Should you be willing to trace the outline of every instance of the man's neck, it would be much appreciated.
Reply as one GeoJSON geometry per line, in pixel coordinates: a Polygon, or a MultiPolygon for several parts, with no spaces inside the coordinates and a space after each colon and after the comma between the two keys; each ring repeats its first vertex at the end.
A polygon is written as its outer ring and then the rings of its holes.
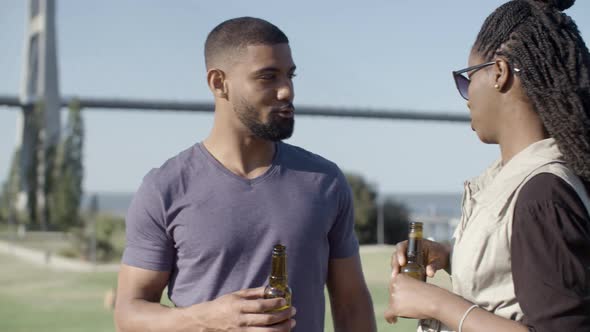
{"type": "Polygon", "coordinates": [[[243,178],[252,179],[258,177],[266,172],[272,164],[273,159],[276,152],[276,143],[261,139],[254,136],[250,133],[238,132],[230,130],[221,130],[214,127],[209,136],[203,142],[204,147],[208,150],[210,154],[220,162],[225,167],[233,173],[243,178]]]}

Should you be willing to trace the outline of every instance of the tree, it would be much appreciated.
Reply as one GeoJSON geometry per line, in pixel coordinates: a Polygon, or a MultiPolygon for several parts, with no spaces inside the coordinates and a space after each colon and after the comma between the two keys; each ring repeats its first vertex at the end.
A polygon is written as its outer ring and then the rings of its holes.
{"type": "Polygon", "coordinates": [[[384,242],[387,244],[395,244],[406,239],[409,231],[409,213],[407,207],[402,203],[397,201],[390,197],[385,199],[383,208],[384,218],[384,242]]]}
{"type": "Polygon", "coordinates": [[[361,244],[376,242],[376,218],[377,214],[376,195],[376,191],[373,186],[366,182],[362,176],[349,173],[345,175],[351,189],[353,196],[355,231],[358,239],[361,244]]]}
{"type": "MultiPolygon", "coordinates": [[[[355,231],[360,243],[362,244],[377,243],[377,193],[374,185],[370,184],[360,175],[349,173],[345,175],[352,191],[355,211],[355,231]]],[[[384,242],[388,244],[394,244],[407,238],[408,231],[409,213],[407,208],[404,204],[389,197],[384,200],[383,204],[384,238],[384,242]]]]}
{"type": "Polygon", "coordinates": [[[19,190],[19,185],[18,162],[20,158],[20,152],[18,148],[13,155],[12,162],[7,180],[2,184],[2,191],[0,199],[0,220],[3,221],[14,224],[19,222],[18,217],[16,213],[15,204],[19,190]]]}
{"type": "Polygon", "coordinates": [[[48,196],[48,201],[50,202],[49,217],[51,225],[56,229],[67,230],[73,226],[81,225],[79,210],[83,192],[82,190],[83,172],[83,152],[84,130],[80,104],[79,101],[74,100],[69,106],[69,113],[64,138],[57,148],[54,168],[50,184],[52,189],[48,196]]]}
{"type": "Polygon", "coordinates": [[[40,215],[45,216],[42,209],[38,206],[41,188],[44,188],[44,184],[40,185],[39,181],[41,178],[40,174],[44,174],[44,170],[40,164],[40,158],[43,163],[44,151],[44,135],[42,131],[42,126],[44,115],[44,103],[41,101],[36,103],[34,107],[31,111],[33,112],[31,117],[33,134],[32,139],[31,148],[34,153],[32,153],[32,159],[25,172],[25,176],[27,180],[27,214],[25,222],[32,228],[45,230],[46,226],[45,220],[41,220],[40,215]]]}
{"type": "Polygon", "coordinates": [[[35,132],[30,136],[32,140],[30,145],[34,152],[29,167],[21,173],[26,177],[27,189],[26,211],[17,211],[17,203],[22,181],[18,169],[20,162],[20,151],[15,152],[8,180],[3,184],[0,202],[0,220],[7,220],[20,223],[27,224],[32,228],[46,230],[50,228],[66,230],[70,227],[79,223],[79,210],[82,194],[83,166],[82,160],[83,152],[84,129],[79,101],[74,100],[70,105],[65,137],[57,148],[52,146],[47,147],[43,126],[44,108],[42,101],[24,112],[30,112],[31,130],[35,132]]]}
{"type": "Polygon", "coordinates": [[[45,135],[43,127],[44,109],[44,103],[41,101],[36,103],[33,107],[28,106],[23,110],[27,114],[24,121],[30,121],[31,126],[29,130],[31,130],[30,141],[28,146],[31,150],[31,158],[26,164],[28,168],[19,173],[19,167],[21,163],[21,158],[27,158],[24,151],[19,149],[14,154],[11,169],[8,180],[3,189],[3,196],[7,195],[2,204],[7,204],[4,210],[11,222],[15,222],[36,229],[47,230],[47,213],[45,195],[49,189],[45,178],[47,170],[51,170],[52,160],[45,147],[45,135]],[[22,197],[19,196],[23,188],[22,183],[26,183],[26,206],[20,206],[22,197]]]}

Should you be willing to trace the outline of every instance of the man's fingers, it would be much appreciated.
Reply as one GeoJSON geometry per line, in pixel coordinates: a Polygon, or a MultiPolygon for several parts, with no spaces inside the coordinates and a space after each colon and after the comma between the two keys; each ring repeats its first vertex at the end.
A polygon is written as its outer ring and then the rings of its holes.
{"type": "Polygon", "coordinates": [[[289,321],[294,316],[296,312],[295,308],[290,308],[279,312],[265,313],[254,313],[244,314],[242,317],[242,326],[271,326],[279,324],[283,324],[289,321]]]}
{"type": "Polygon", "coordinates": [[[262,298],[264,295],[264,291],[265,287],[257,287],[259,288],[255,288],[243,289],[235,292],[233,293],[237,295],[240,297],[247,299],[253,299],[262,298]]]}
{"type": "Polygon", "coordinates": [[[287,305],[286,299],[282,298],[274,298],[270,299],[261,299],[245,300],[241,302],[240,308],[242,313],[263,313],[274,310],[278,309],[287,305]]]}
{"type": "Polygon", "coordinates": [[[295,327],[296,323],[294,319],[291,319],[271,326],[257,326],[247,327],[244,331],[251,332],[286,332],[290,331],[295,327]]]}

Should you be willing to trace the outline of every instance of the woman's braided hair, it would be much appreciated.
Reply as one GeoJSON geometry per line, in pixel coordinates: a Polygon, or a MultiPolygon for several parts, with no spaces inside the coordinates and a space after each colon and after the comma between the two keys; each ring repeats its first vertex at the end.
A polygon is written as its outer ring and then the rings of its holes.
{"type": "Polygon", "coordinates": [[[521,70],[518,74],[524,89],[550,136],[554,138],[567,163],[577,175],[590,182],[590,54],[573,20],[561,11],[571,7],[576,0],[513,0],[499,7],[485,20],[474,45],[474,50],[489,62],[498,56],[504,57],[513,67],[521,70]]]}

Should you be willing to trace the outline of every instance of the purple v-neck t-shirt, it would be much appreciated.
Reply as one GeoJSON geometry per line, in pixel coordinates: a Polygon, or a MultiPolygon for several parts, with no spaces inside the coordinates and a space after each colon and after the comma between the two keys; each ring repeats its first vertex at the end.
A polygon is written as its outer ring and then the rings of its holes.
{"type": "Polygon", "coordinates": [[[150,270],[171,272],[167,293],[176,306],[183,307],[210,300],[237,290],[266,285],[269,274],[272,247],[279,243],[287,247],[289,283],[293,292],[293,304],[297,309],[297,331],[324,331],[324,290],[329,259],[349,257],[358,254],[358,242],[354,233],[352,194],[344,176],[335,164],[303,149],[284,143],[278,143],[271,167],[262,176],[249,180],[235,175],[218,162],[201,144],[197,144],[170,159],[159,168],[153,169],[146,175],[129,208],[126,220],[126,246],[122,261],[128,265],[150,270]]]}

